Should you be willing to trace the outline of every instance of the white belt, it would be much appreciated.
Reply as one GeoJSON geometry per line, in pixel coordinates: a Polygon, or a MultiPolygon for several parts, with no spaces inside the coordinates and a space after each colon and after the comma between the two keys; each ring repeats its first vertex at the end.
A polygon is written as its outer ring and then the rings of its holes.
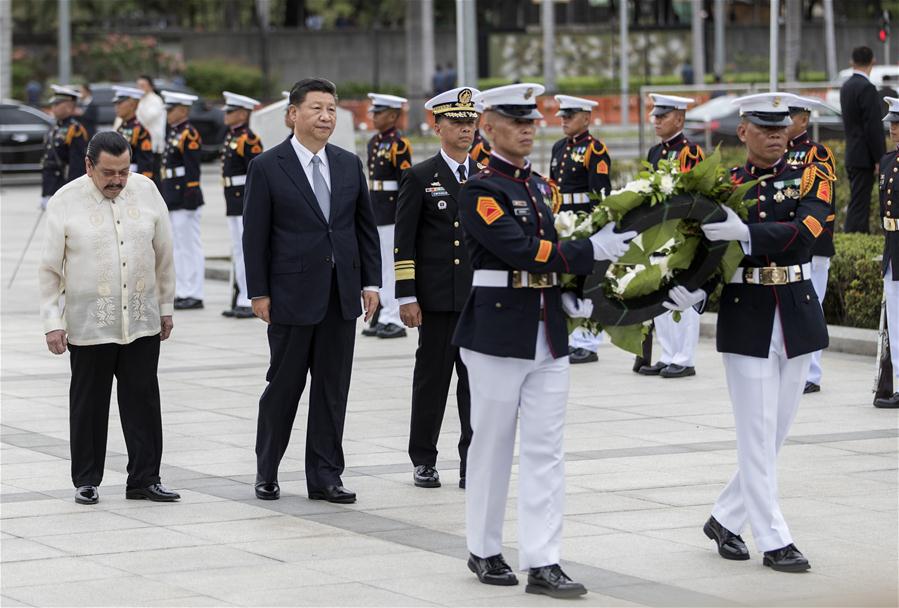
{"type": "Polygon", "coordinates": [[[590,202],[590,198],[589,193],[584,192],[582,193],[561,193],[562,200],[562,204],[584,204],[590,202]]]}
{"type": "Polygon", "coordinates": [[[138,171],[138,166],[136,163],[132,163],[131,165],[130,163],[129,170],[133,173],[137,173],[138,171]]]}
{"type": "Polygon", "coordinates": [[[238,175],[227,177],[223,177],[222,181],[225,187],[233,187],[245,185],[247,176],[245,175],[238,175]]]}
{"type": "Polygon", "coordinates": [[[546,288],[558,285],[559,281],[557,273],[540,274],[523,271],[513,271],[478,269],[473,271],[473,287],[528,288],[546,288]]]}
{"type": "Polygon", "coordinates": [[[890,232],[899,231],[899,222],[894,218],[887,217],[883,217],[883,226],[884,230],[890,232]]]}
{"type": "Polygon", "coordinates": [[[741,267],[737,269],[729,282],[762,285],[780,285],[798,282],[811,278],[811,263],[804,263],[800,265],[793,265],[782,267],[767,267],[753,268],[741,267]]]}
{"type": "Polygon", "coordinates": [[[398,191],[398,181],[394,180],[370,180],[370,191],[398,191]]]}
{"type": "Polygon", "coordinates": [[[181,166],[182,167],[177,167],[173,169],[165,169],[165,178],[181,177],[185,175],[185,167],[181,166]]]}

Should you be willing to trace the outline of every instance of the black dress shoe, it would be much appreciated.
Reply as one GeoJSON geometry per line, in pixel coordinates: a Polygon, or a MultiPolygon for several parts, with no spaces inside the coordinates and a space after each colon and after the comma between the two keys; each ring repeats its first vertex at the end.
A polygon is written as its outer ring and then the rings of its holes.
{"type": "Polygon", "coordinates": [[[228,318],[233,318],[235,315],[235,310],[233,309],[227,309],[223,311],[222,310],[221,315],[228,318]]]}
{"type": "Polygon", "coordinates": [[[405,337],[407,333],[405,328],[396,324],[390,323],[391,324],[382,325],[380,329],[378,329],[377,334],[378,338],[388,339],[392,338],[405,337]]]}
{"type": "Polygon", "coordinates": [[[233,310],[233,317],[238,319],[253,318],[255,317],[252,307],[246,306],[236,306],[233,310]]]}
{"type": "Polygon", "coordinates": [[[167,489],[160,483],[156,483],[142,488],[130,488],[126,489],[126,499],[147,499],[156,502],[172,502],[180,500],[180,495],[167,489]]]}
{"type": "Polygon", "coordinates": [[[466,478],[464,477],[460,477],[459,482],[458,484],[460,489],[465,489],[466,487],[466,478]]]}
{"type": "Polygon", "coordinates": [[[889,397],[876,398],[873,403],[875,407],[879,408],[883,408],[890,409],[899,408],[899,392],[898,392],[889,397]]]}
{"type": "Polygon", "coordinates": [[[258,499],[265,500],[277,500],[280,496],[280,490],[278,482],[266,482],[264,481],[255,483],[255,494],[258,499]]]}
{"type": "Polygon", "coordinates": [[[820,392],[821,388],[818,384],[808,381],[807,381],[804,388],[803,393],[806,394],[820,392]]]}
{"type": "Polygon", "coordinates": [[[203,309],[204,305],[202,300],[194,298],[184,298],[179,300],[181,301],[176,300],[174,304],[174,308],[180,310],[199,309],[203,309]]]}
{"type": "Polygon", "coordinates": [[[557,564],[536,568],[530,568],[528,576],[528,583],[525,590],[527,593],[547,595],[556,598],[571,598],[586,594],[587,590],[582,584],[572,581],[557,564]]]}
{"type": "Polygon", "coordinates": [[[76,503],[83,504],[96,504],[99,500],[99,494],[96,486],[90,485],[83,485],[76,489],[74,498],[76,503]]]}
{"type": "Polygon", "coordinates": [[[763,564],[777,571],[788,572],[805,572],[811,567],[808,561],[793,543],[784,547],[771,551],[764,552],[763,564]]]}
{"type": "Polygon", "coordinates": [[[653,365],[644,365],[640,367],[637,371],[638,374],[652,376],[656,375],[660,375],[661,371],[669,365],[660,361],[653,365]]]}
{"type": "Polygon", "coordinates": [[[581,348],[575,348],[569,355],[570,364],[578,364],[598,361],[597,353],[581,348]]]}
{"type": "Polygon", "coordinates": [[[363,328],[361,335],[369,337],[376,337],[378,334],[378,332],[384,325],[380,323],[375,323],[377,324],[370,325],[363,328]]]}
{"type": "Polygon", "coordinates": [[[439,474],[435,467],[430,465],[419,465],[415,467],[413,474],[414,485],[418,487],[429,488],[441,487],[441,483],[439,478],[439,474]]]}
{"type": "Polygon", "coordinates": [[[692,376],[696,376],[695,367],[691,366],[683,366],[675,364],[671,364],[660,371],[659,375],[664,378],[678,378],[692,376]]]}
{"type": "Polygon", "coordinates": [[[507,586],[513,586],[518,584],[518,580],[510,567],[506,562],[501,553],[487,558],[482,558],[470,553],[468,561],[468,567],[470,571],[476,574],[480,582],[490,585],[507,586]]]}
{"type": "Polygon", "coordinates": [[[348,490],[341,485],[332,485],[320,490],[309,490],[308,497],[312,500],[325,500],[332,503],[348,504],[356,502],[356,494],[348,490]]]}
{"type": "Polygon", "coordinates": [[[749,551],[740,535],[733,534],[718,522],[714,517],[710,517],[704,526],[703,531],[708,538],[716,542],[719,555],[725,559],[742,561],[750,559],[749,551]]]}

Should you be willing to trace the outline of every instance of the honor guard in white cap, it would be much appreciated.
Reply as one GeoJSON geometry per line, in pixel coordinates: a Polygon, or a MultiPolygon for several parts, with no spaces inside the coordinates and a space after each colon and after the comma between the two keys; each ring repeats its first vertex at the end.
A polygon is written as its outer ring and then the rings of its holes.
{"type": "MultiPolygon", "coordinates": [[[[560,104],[556,116],[561,117],[562,127],[565,137],[555,143],[551,154],[550,177],[561,193],[561,211],[591,211],[598,202],[597,197],[607,195],[611,190],[611,157],[604,143],[589,133],[592,111],[598,105],[597,101],[565,95],[556,95],[555,100],[560,104]]],[[[602,340],[600,335],[578,326],[571,334],[569,339],[570,363],[577,364],[598,361],[597,351],[602,340]]]]}
{"type": "Polygon", "coordinates": [[[559,566],[565,494],[563,432],[569,384],[568,334],[565,315],[590,316],[592,305],[571,293],[561,294],[559,273],[590,274],[597,259],[615,260],[626,251],[635,231],[617,234],[613,223],[588,239],[560,242],[554,227],[553,207],[559,203],[557,194],[546,179],[533,172],[527,157],[532,152],[536,119],[541,118],[536,99],[544,90],[540,84],[521,83],[483,91],[476,99],[485,103],[484,129],[493,146],[490,165],[461,186],[459,212],[473,269],[473,287],[458,321],[453,343],[458,346],[468,372],[471,395],[472,442],[469,448],[466,484],[466,530],[469,569],[486,585],[517,585],[517,578],[501,554],[503,525],[517,429],[520,425],[518,520],[519,568],[528,572],[528,592],[568,598],[586,593],[584,586],[571,580],[559,566]]]}
{"type": "Polygon", "coordinates": [[[161,171],[161,193],[168,206],[172,223],[176,277],[176,293],[174,308],[179,309],[203,309],[203,288],[205,265],[200,229],[200,209],[204,203],[200,182],[200,168],[202,157],[202,143],[199,132],[187,121],[191,106],[198,100],[197,96],[164,90],[161,95],[166,106],[168,127],[161,171]]]}
{"type": "Polygon", "coordinates": [[[489,141],[485,139],[480,129],[480,122],[484,109],[483,102],[479,101],[475,103],[475,110],[478,115],[476,127],[472,144],[468,153],[475,162],[485,166],[489,164],[489,160],[491,149],[489,141]]]}
{"type": "Polygon", "coordinates": [[[883,120],[889,124],[890,136],[893,147],[880,159],[879,172],[879,184],[881,223],[885,236],[882,266],[889,354],[892,370],[884,369],[889,367],[885,362],[886,357],[879,362],[881,369],[874,405],[879,408],[899,408],[899,189],[895,195],[893,191],[894,186],[899,187],[899,125],[899,99],[885,96],[884,100],[888,105],[888,111],[883,120]]]}
{"type": "Polygon", "coordinates": [[[410,435],[408,452],[414,468],[413,481],[417,487],[437,487],[442,484],[436,466],[438,452],[437,445],[454,368],[457,378],[456,394],[461,431],[458,449],[460,461],[460,487],[465,487],[467,451],[471,440],[470,401],[467,372],[452,339],[460,313],[471,290],[472,272],[459,215],[459,195],[461,186],[482,168],[468,155],[479,116],[472,99],[479,91],[471,87],[460,87],[442,93],[427,101],[424,107],[433,113],[435,132],[440,139],[441,147],[437,154],[405,171],[401,180],[396,214],[395,253],[396,295],[400,304],[400,316],[406,326],[418,328],[419,340],[413,376],[410,435]]]}
{"type": "MultiPolygon", "coordinates": [[[[682,312],[679,322],[674,320],[671,312],[667,312],[655,318],[650,332],[644,340],[642,355],[636,357],[633,370],[642,375],[677,378],[695,375],[695,349],[698,343],[700,327],[699,314],[691,308],[682,312]],[[659,361],[652,365],[652,353],[653,333],[657,335],[662,351],[659,361]]],[[[647,161],[657,170],[660,159],[675,164],[681,172],[690,171],[704,156],[701,147],[690,140],[683,133],[686,109],[695,101],[691,98],[650,93],[653,107],[650,113],[656,135],[661,141],[648,150],[647,161]]]]}
{"type": "Polygon", "coordinates": [[[399,305],[394,295],[394,233],[397,200],[400,180],[403,172],[411,167],[411,143],[397,128],[406,99],[398,96],[378,93],[368,93],[372,105],[370,111],[375,128],[378,132],[368,142],[368,158],[369,188],[380,240],[382,264],[382,282],[379,312],[362,332],[363,336],[376,336],[380,338],[392,338],[403,337],[407,334],[399,316],[399,305]]]}
{"type": "MultiPolygon", "coordinates": [[[[800,572],[809,569],[809,562],[797,548],[777,500],[777,456],[789,433],[802,395],[812,353],[828,346],[828,334],[823,312],[812,282],[810,264],[815,241],[824,231],[827,217],[832,213],[833,174],[827,166],[817,163],[796,166],[786,162],[784,155],[788,142],[789,111],[794,95],[772,92],[737,98],[741,119],[736,134],[747,147],[747,164],[733,169],[730,176],[735,184],[759,180],[745,195],[752,202],[746,222],[726,207],[727,220],[701,226],[710,241],[738,241],[745,254],[734,276],[725,278],[717,324],[717,349],[722,353],[737,435],[737,471],[718,498],[703,532],[716,543],[720,555],[726,559],[745,560],[751,556],[740,535],[748,524],[758,550],[764,554],[763,564],[777,571],[800,572]]],[[[713,284],[706,289],[684,294],[680,308],[702,303],[713,284]]]]}
{"type": "Polygon", "coordinates": [[[230,308],[222,312],[223,316],[234,318],[254,318],[252,307],[247,294],[246,275],[244,263],[242,242],[243,228],[244,192],[249,163],[262,152],[263,148],[260,138],[249,129],[249,115],[261,102],[252,98],[227,91],[222,91],[226,103],[224,107],[225,123],[229,128],[221,153],[222,163],[222,177],[226,207],[226,214],[232,241],[232,262],[234,274],[235,293],[230,308]]]}
{"type": "Polygon", "coordinates": [[[74,116],[80,93],[71,87],[52,84],[53,96],[50,100],[52,114],[57,122],[47,133],[44,140],[44,153],[41,163],[41,171],[42,183],[40,209],[46,209],[46,205],[52,195],[65,184],[85,174],[85,157],[89,139],[87,130],[74,116]]]}
{"type": "MultiPolygon", "coordinates": [[[[786,155],[787,162],[796,165],[819,163],[825,166],[835,175],[835,160],[832,152],[826,145],[812,140],[808,132],[809,121],[812,111],[830,109],[822,101],[812,98],[796,96],[789,104],[789,110],[792,123],[787,129],[787,135],[789,140],[786,155]]],[[[835,252],[833,240],[836,207],[834,203],[824,226],[824,230],[814,243],[811,262],[811,279],[820,302],[824,302],[831,258],[835,252]]],[[[821,360],[821,351],[816,351],[812,356],[809,373],[804,390],[806,394],[820,391],[822,375],[821,360]]]]}
{"type": "Polygon", "coordinates": [[[136,115],[137,107],[144,93],[141,89],[114,85],[114,95],[113,99],[116,115],[121,121],[116,130],[129,142],[131,149],[131,172],[141,174],[154,180],[154,160],[151,134],[139,121],[136,115]]]}

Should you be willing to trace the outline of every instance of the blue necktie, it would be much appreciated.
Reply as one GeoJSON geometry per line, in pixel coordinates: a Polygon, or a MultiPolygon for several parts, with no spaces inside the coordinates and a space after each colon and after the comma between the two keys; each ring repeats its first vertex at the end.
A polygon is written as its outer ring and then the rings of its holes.
{"type": "Polygon", "coordinates": [[[312,159],[313,190],[323,215],[329,221],[330,208],[331,204],[330,197],[330,193],[321,171],[322,160],[319,156],[315,155],[312,159]]]}

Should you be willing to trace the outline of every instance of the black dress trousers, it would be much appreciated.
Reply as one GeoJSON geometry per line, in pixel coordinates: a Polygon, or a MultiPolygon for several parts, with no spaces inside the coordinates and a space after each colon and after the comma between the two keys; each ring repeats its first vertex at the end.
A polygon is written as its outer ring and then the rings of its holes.
{"type": "Polygon", "coordinates": [[[871,202],[871,196],[874,180],[873,168],[856,168],[848,167],[847,171],[850,183],[850,199],[844,225],[844,232],[853,232],[868,233],[871,202]]]}
{"type": "Polygon", "coordinates": [[[100,486],[103,475],[107,441],[109,407],[113,376],[117,381],[117,400],[128,454],[127,485],[128,489],[145,487],[160,481],[159,473],[162,450],[162,428],[157,370],[160,348],[159,334],[138,339],[126,345],[106,344],[85,346],[69,345],[72,376],[70,386],[70,437],[73,483],[75,487],[86,485],[100,486]]]}
{"type": "Polygon", "coordinates": [[[413,465],[436,465],[437,455],[437,444],[444,416],[448,394],[454,367],[458,378],[457,389],[457,401],[461,426],[461,435],[458,446],[461,463],[460,476],[465,476],[467,453],[472,436],[470,420],[470,395],[467,370],[460,357],[458,348],[452,345],[452,339],[459,317],[459,312],[436,312],[423,310],[413,376],[412,403],[409,454],[413,465]]]}
{"type": "Polygon", "coordinates": [[[288,445],[299,402],[305,388],[307,375],[311,370],[311,386],[307,424],[305,462],[307,489],[311,491],[323,489],[332,485],[341,485],[341,475],[345,467],[342,440],[352,365],[355,335],[355,320],[344,320],[341,310],[336,276],[332,275],[327,312],[323,320],[316,325],[295,325],[269,324],[268,337],[270,349],[270,365],[266,378],[269,383],[260,398],[256,445],[257,463],[257,481],[277,482],[279,465],[288,445]]]}

